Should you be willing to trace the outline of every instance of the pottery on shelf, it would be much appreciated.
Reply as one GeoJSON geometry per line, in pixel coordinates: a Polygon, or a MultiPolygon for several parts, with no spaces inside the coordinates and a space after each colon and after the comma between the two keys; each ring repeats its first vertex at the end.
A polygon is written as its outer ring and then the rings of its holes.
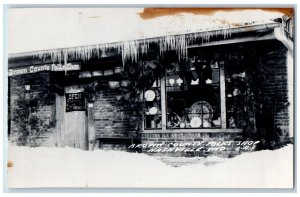
{"type": "Polygon", "coordinates": [[[116,68],[115,66],[114,73],[117,74],[124,72],[123,71],[123,67],[119,66],[117,66],[116,68]]]}
{"type": "Polygon", "coordinates": [[[109,76],[113,75],[113,70],[105,70],[104,72],[104,76],[109,76]]]}
{"type": "Polygon", "coordinates": [[[104,72],[103,74],[103,71],[93,71],[92,74],[92,76],[103,76],[104,72]]]}
{"type": "Polygon", "coordinates": [[[220,126],[221,124],[221,118],[219,116],[218,119],[212,121],[215,126],[220,126]]]}
{"type": "Polygon", "coordinates": [[[118,81],[109,81],[109,85],[111,89],[116,89],[120,87],[120,82],[118,81]]]}

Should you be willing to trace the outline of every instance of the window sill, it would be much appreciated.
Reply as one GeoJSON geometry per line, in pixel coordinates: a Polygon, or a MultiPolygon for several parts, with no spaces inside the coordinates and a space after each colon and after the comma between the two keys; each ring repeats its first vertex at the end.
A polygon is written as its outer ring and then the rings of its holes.
{"type": "Polygon", "coordinates": [[[149,133],[241,133],[242,131],[242,129],[215,129],[211,128],[213,129],[175,129],[157,130],[145,130],[141,132],[144,133],[146,134],[149,133]]]}

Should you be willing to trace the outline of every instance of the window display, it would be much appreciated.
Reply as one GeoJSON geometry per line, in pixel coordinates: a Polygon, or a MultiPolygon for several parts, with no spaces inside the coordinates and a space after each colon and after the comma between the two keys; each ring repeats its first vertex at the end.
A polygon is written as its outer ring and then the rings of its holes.
{"type": "Polygon", "coordinates": [[[167,128],[219,128],[221,124],[220,119],[220,78],[219,63],[213,59],[201,59],[195,56],[192,60],[188,61],[188,65],[180,66],[179,64],[173,63],[171,68],[167,70],[166,77],[166,89],[167,111],[167,128]]]}
{"type": "Polygon", "coordinates": [[[144,128],[147,129],[160,129],[162,128],[162,124],[161,105],[161,93],[160,80],[158,79],[156,80],[155,80],[152,86],[148,89],[144,91],[145,111],[145,117],[144,128]]]}
{"type": "Polygon", "coordinates": [[[242,129],[251,125],[255,125],[251,121],[255,115],[254,111],[253,94],[248,80],[244,80],[247,77],[245,67],[242,60],[243,58],[232,54],[224,59],[217,54],[211,55],[207,55],[200,56],[194,56],[178,62],[174,61],[165,65],[165,73],[164,77],[156,79],[152,86],[144,91],[145,111],[145,121],[144,128],[147,129],[233,129],[242,129]]]}

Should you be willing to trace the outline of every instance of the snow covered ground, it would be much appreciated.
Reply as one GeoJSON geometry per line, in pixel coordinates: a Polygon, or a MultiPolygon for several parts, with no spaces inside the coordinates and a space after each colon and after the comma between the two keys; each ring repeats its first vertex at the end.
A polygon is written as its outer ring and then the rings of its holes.
{"type": "Polygon", "coordinates": [[[117,151],[110,151],[98,150],[89,152],[70,148],[34,148],[9,146],[8,158],[9,162],[12,167],[8,167],[8,183],[11,188],[44,187],[99,187],[106,188],[110,187],[151,188],[218,188],[291,188],[293,185],[293,145],[289,145],[275,151],[267,150],[242,154],[233,158],[221,158],[214,156],[206,158],[169,158],[149,156],[144,154],[132,153],[117,151]],[[180,165],[169,165],[174,164],[177,160],[180,165]]]}

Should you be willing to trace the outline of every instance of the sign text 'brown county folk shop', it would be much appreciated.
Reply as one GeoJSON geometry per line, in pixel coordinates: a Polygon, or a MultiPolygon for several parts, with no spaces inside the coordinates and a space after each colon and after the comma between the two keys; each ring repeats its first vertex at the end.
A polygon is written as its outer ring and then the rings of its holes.
{"type": "Polygon", "coordinates": [[[54,63],[52,64],[36,65],[28,66],[20,68],[16,68],[10,69],[8,71],[8,76],[14,76],[18,75],[35,73],[40,72],[48,71],[52,71],[56,72],[63,71],[80,70],[81,68],[80,63],[67,63],[66,65],[64,64],[54,64],[54,63]]]}

